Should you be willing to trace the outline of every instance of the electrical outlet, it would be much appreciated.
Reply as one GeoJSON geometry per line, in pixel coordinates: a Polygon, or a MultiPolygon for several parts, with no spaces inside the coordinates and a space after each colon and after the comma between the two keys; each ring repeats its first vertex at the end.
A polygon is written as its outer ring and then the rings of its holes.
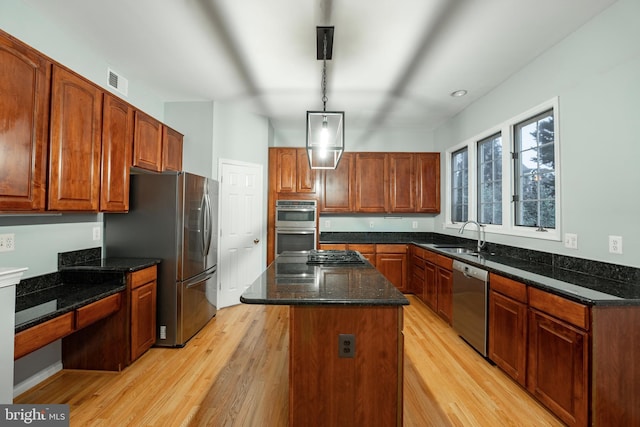
{"type": "Polygon", "coordinates": [[[94,242],[95,241],[97,241],[101,239],[101,230],[99,226],[95,226],[97,227],[93,227],[92,234],[94,242]]]}
{"type": "Polygon", "coordinates": [[[374,227],[374,222],[372,221],[369,222],[369,226],[372,230],[374,227]]]}
{"type": "Polygon", "coordinates": [[[0,252],[7,252],[14,251],[15,249],[15,234],[11,233],[9,234],[4,234],[0,235],[0,252]]]}
{"type": "Polygon", "coordinates": [[[412,229],[417,229],[418,227],[418,221],[412,221],[412,229]]]}
{"type": "Polygon", "coordinates": [[[325,228],[327,229],[331,228],[331,221],[329,220],[325,220],[324,225],[325,228]]]}
{"type": "Polygon", "coordinates": [[[609,235],[609,252],[612,253],[617,254],[621,254],[623,253],[622,244],[622,236],[617,236],[609,235]]]}
{"type": "Polygon", "coordinates": [[[339,334],[338,339],[338,358],[355,358],[355,334],[339,334]]]}
{"type": "Polygon", "coordinates": [[[564,238],[564,246],[567,248],[573,249],[577,249],[578,247],[578,238],[577,234],[567,233],[565,233],[564,238]]]}

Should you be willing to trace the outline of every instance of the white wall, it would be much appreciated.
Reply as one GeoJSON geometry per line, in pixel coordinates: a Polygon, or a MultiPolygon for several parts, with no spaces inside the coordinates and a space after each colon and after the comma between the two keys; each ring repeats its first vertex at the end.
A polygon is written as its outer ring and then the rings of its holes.
{"type": "MultiPolygon", "coordinates": [[[[637,223],[640,206],[637,187],[640,182],[640,168],[636,165],[640,154],[640,139],[637,132],[640,110],[640,29],[638,22],[640,3],[636,0],[620,0],[580,29],[540,56],[486,96],[480,99],[435,132],[436,147],[441,152],[555,96],[559,96],[559,142],[560,146],[562,211],[561,232],[578,234],[579,250],[564,249],[563,243],[493,235],[488,234],[488,240],[518,246],[626,265],[640,267],[640,228],[637,223]],[[608,254],[608,235],[623,236],[623,255],[608,254]]],[[[441,230],[444,214],[436,218],[436,230],[441,230]]],[[[443,187],[443,209],[448,200],[443,187]]]]}
{"type": "Polygon", "coordinates": [[[211,178],[218,179],[212,166],[213,157],[214,101],[204,101],[202,102],[171,102],[165,104],[165,123],[180,132],[184,134],[183,147],[183,170],[192,173],[211,178]]]}
{"type": "MultiPolygon", "coordinates": [[[[374,131],[349,126],[348,115],[345,115],[345,151],[351,151],[364,152],[369,151],[373,152],[396,151],[401,152],[424,151],[437,151],[433,132],[425,128],[398,128],[378,129],[374,131]]],[[[300,131],[289,130],[276,132],[274,139],[274,146],[281,147],[304,147],[306,143],[306,136],[304,128],[300,131]]],[[[303,124],[305,119],[304,113],[301,118],[303,124]]]]}

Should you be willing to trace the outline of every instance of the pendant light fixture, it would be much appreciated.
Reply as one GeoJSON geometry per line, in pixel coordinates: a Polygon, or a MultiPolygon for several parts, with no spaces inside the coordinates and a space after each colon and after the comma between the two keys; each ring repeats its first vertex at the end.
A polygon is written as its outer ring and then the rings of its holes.
{"type": "Polygon", "coordinates": [[[326,105],[327,101],[326,90],[327,81],[326,76],[326,61],[332,57],[332,51],[334,27],[317,27],[317,59],[323,61],[321,89],[322,93],[323,111],[307,111],[306,130],[306,148],[311,169],[333,169],[337,167],[344,150],[344,112],[326,111],[326,105]]]}

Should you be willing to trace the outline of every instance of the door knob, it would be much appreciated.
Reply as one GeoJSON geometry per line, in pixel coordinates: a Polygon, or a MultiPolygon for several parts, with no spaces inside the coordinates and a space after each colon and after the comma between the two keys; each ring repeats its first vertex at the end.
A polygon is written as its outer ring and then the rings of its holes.
{"type": "Polygon", "coordinates": [[[257,244],[261,241],[259,239],[255,239],[253,240],[254,244],[257,244]]]}

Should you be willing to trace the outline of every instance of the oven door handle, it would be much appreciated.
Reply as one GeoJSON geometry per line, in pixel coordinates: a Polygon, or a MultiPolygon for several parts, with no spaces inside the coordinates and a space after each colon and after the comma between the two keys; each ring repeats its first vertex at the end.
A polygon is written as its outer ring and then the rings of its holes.
{"type": "Polygon", "coordinates": [[[303,230],[299,229],[276,229],[276,234],[280,233],[281,234],[313,234],[317,233],[315,229],[307,229],[303,230]]]}
{"type": "Polygon", "coordinates": [[[316,210],[317,209],[311,208],[276,208],[276,212],[315,212],[316,210]]]}

